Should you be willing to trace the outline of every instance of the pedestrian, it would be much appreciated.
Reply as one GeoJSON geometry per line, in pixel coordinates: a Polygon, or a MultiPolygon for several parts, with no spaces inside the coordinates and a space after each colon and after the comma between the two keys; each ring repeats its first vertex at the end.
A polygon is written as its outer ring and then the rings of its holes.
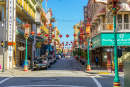
{"type": "Polygon", "coordinates": [[[97,56],[95,60],[96,62],[96,67],[98,67],[98,64],[99,60],[97,56]]]}

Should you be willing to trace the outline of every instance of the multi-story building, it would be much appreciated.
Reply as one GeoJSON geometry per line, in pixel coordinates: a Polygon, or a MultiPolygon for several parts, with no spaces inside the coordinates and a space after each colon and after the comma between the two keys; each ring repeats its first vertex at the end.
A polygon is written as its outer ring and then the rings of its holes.
{"type": "MultiPolygon", "coordinates": [[[[5,49],[4,58],[4,63],[5,69],[13,68],[14,67],[18,65],[22,65],[25,58],[25,50],[20,50],[19,47],[21,47],[25,48],[25,36],[24,38],[25,29],[24,25],[27,23],[30,25],[29,30],[29,35],[30,33],[28,40],[28,50],[27,54],[28,53],[27,57],[31,56],[29,57],[32,58],[28,60],[34,61],[33,60],[33,58],[36,57],[36,53],[37,49],[36,46],[36,42],[39,38],[37,36],[37,32],[40,33],[39,30],[42,24],[43,28],[44,26],[44,25],[47,20],[44,14],[44,11],[42,7],[42,0],[0,0],[0,20],[4,25],[5,32],[4,34],[2,29],[0,29],[1,32],[0,33],[1,36],[0,37],[1,42],[3,40],[3,36],[5,36],[4,40],[7,41],[8,41],[8,45],[5,49]],[[32,37],[31,33],[33,30],[35,33],[32,37]],[[4,19],[5,19],[5,23],[4,24],[4,19]]],[[[3,58],[2,54],[0,54],[0,64],[3,65],[3,58]]],[[[2,47],[0,47],[0,53],[3,53],[2,52],[2,47]]],[[[47,34],[47,29],[45,29],[45,30],[47,34]]],[[[3,28],[4,27],[0,27],[1,28],[3,28]]]]}
{"type": "MultiPolygon", "coordinates": [[[[85,15],[85,20],[87,16],[87,23],[88,21],[90,24],[91,35],[90,39],[91,39],[93,45],[92,46],[91,51],[92,61],[95,61],[96,55],[99,59],[99,63],[101,66],[106,68],[109,69],[111,68],[111,62],[113,67],[114,67],[114,57],[113,51],[111,56],[111,52],[108,52],[107,48],[111,48],[113,49],[114,44],[113,37],[114,39],[113,22],[113,18],[112,13],[109,9],[108,11],[108,6],[104,4],[98,3],[93,3],[93,0],[89,0],[85,12],[87,9],[87,15],[86,17],[85,15]],[[112,59],[112,63],[111,61],[112,59]]],[[[118,58],[119,68],[119,70],[122,70],[123,66],[123,61],[124,63],[125,59],[129,58],[130,54],[130,47],[129,49],[130,43],[129,44],[130,29],[129,31],[130,27],[129,25],[130,21],[130,15],[129,13],[130,9],[129,4],[130,0],[118,0],[121,2],[120,7],[121,7],[120,9],[117,13],[117,23],[116,21],[117,26],[116,31],[117,41],[118,49],[121,49],[120,53],[122,53],[122,56],[118,58]]]]}

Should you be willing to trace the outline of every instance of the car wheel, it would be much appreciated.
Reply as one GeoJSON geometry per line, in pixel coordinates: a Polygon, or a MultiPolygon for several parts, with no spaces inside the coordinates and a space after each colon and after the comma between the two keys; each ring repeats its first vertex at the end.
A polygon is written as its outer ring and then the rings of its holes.
{"type": "Polygon", "coordinates": [[[45,69],[47,70],[48,69],[48,65],[45,69]]]}
{"type": "Polygon", "coordinates": [[[34,68],[33,71],[37,70],[37,68],[34,68]]]}

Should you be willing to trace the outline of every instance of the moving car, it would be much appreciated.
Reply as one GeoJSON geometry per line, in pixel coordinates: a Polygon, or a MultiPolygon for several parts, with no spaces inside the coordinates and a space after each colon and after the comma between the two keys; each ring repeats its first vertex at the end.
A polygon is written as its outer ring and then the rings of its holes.
{"type": "Polygon", "coordinates": [[[50,66],[48,59],[45,57],[39,57],[34,59],[34,63],[33,70],[36,70],[42,68],[48,69],[49,64],[50,66]]]}
{"type": "Polygon", "coordinates": [[[66,53],[65,58],[70,58],[70,56],[71,55],[67,54],[66,53]]]}

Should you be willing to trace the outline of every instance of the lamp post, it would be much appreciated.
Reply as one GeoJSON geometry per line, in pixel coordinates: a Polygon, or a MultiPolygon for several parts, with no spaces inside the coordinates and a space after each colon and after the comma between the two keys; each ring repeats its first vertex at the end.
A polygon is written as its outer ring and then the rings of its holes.
{"type": "Polygon", "coordinates": [[[90,24],[88,22],[86,26],[87,39],[88,46],[87,55],[88,59],[87,64],[87,71],[91,71],[90,63],[89,56],[89,43],[90,31],[90,24]]]}
{"type": "Polygon", "coordinates": [[[26,47],[25,58],[24,71],[28,71],[27,64],[27,40],[29,36],[29,30],[30,24],[29,26],[27,21],[27,24],[25,26],[25,32],[24,36],[26,40],[26,47]]]}
{"type": "Polygon", "coordinates": [[[109,5],[111,6],[108,6],[108,8],[111,12],[112,10],[113,18],[113,22],[114,28],[113,26],[114,30],[114,52],[115,66],[115,73],[114,84],[113,82],[114,86],[112,87],[120,87],[120,81],[118,71],[118,63],[117,50],[117,38],[115,30],[116,28],[116,18],[117,12],[120,8],[119,5],[119,1],[117,0],[111,0],[113,1],[109,1],[108,4],[109,5]]]}

